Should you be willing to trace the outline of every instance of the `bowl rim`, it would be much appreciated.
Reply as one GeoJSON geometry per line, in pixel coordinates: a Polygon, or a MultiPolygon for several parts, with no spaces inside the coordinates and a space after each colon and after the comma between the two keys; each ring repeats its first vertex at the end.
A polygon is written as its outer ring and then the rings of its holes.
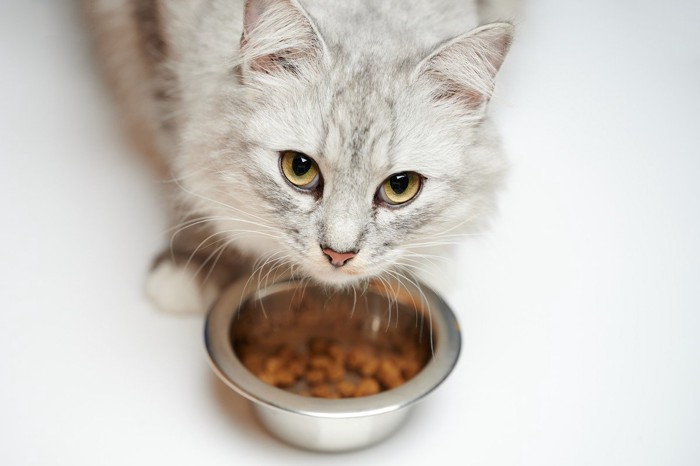
{"type": "Polygon", "coordinates": [[[265,383],[247,369],[237,357],[230,342],[230,328],[243,303],[250,299],[259,299],[274,293],[291,289],[301,284],[302,279],[286,278],[269,285],[260,287],[242,279],[225,289],[206,317],[204,332],[206,350],[211,368],[226,385],[257,405],[301,415],[324,418],[345,418],[370,416],[395,411],[413,404],[422,399],[440,385],[452,371],[457,362],[461,348],[461,332],[455,315],[445,301],[426,285],[416,282],[395,284],[397,288],[370,287],[376,293],[386,295],[389,289],[396,293],[396,299],[408,305],[415,304],[417,297],[430,312],[427,321],[433,332],[438,336],[432,357],[418,374],[398,387],[365,397],[329,399],[299,395],[265,383]],[[406,303],[409,298],[413,303],[406,303]]]}

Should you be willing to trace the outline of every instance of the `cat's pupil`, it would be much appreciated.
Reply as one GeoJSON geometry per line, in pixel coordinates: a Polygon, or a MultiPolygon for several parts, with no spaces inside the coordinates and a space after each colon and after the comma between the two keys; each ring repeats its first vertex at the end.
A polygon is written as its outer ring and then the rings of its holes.
{"type": "Polygon", "coordinates": [[[400,173],[394,175],[390,177],[389,182],[391,189],[397,194],[402,194],[408,188],[409,184],[409,176],[405,173],[400,173]]]}
{"type": "Polygon", "coordinates": [[[313,163],[310,159],[302,154],[297,154],[294,158],[292,162],[292,169],[297,176],[302,176],[308,172],[312,167],[313,163]]]}

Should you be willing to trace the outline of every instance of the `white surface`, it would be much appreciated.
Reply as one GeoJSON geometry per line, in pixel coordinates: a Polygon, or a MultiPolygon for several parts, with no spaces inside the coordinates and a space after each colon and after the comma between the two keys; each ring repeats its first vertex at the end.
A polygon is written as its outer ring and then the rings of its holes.
{"type": "Polygon", "coordinates": [[[202,342],[202,317],[172,317],[154,313],[142,296],[143,277],[153,254],[164,244],[164,219],[156,185],[122,141],[110,105],[90,67],[85,41],[68,1],[4,1],[0,7],[0,148],[3,162],[0,171],[0,260],[0,465],[187,464],[349,464],[586,465],[700,465],[700,128],[700,7],[698,2],[531,1],[499,84],[500,99],[493,104],[515,167],[493,232],[468,244],[461,253],[459,289],[448,297],[464,326],[464,351],[453,376],[416,410],[409,423],[388,441],[362,452],[329,456],[300,451],[273,440],[256,424],[245,402],[222,387],[208,369],[202,342]]]}

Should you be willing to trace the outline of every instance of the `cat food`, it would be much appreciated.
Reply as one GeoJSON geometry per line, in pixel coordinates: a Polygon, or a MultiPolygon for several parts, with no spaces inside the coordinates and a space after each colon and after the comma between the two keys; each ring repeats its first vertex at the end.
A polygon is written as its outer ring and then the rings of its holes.
{"type": "Polygon", "coordinates": [[[310,338],[296,347],[288,343],[280,345],[271,351],[267,352],[259,346],[245,345],[239,349],[243,364],[260,379],[269,384],[303,395],[327,398],[345,398],[367,396],[397,387],[416,375],[422,367],[418,352],[409,345],[389,347],[373,346],[366,342],[340,344],[334,340],[319,338],[310,338]]]}
{"type": "Polygon", "coordinates": [[[369,294],[353,297],[336,293],[328,295],[319,290],[309,289],[293,295],[269,295],[263,299],[249,301],[241,306],[231,333],[233,348],[239,359],[247,369],[265,383],[301,395],[326,398],[349,398],[369,396],[398,387],[417,375],[433,355],[431,346],[435,341],[415,308],[369,294]]]}

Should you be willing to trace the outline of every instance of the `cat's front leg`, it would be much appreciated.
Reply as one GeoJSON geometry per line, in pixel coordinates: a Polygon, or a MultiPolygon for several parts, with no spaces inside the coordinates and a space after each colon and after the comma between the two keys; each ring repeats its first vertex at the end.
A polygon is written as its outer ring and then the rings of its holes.
{"type": "Polygon", "coordinates": [[[147,297],[158,310],[168,313],[185,315],[190,314],[198,315],[205,314],[220,292],[220,288],[213,283],[200,281],[196,272],[197,264],[186,264],[185,262],[163,257],[158,259],[149,272],[145,284],[145,292],[147,297]]]}
{"type": "Polygon", "coordinates": [[[148,298],[158,310],[168,313],[186,315],[202,315],[206,313],[224,288],[238,278],[250,273],[250,262],[232,248],[220,246],[209,241],[210,235],[202,228],[175,235],[171,244],[160,254],[155,259],[146,279],[145,292],[148,298]]]}

